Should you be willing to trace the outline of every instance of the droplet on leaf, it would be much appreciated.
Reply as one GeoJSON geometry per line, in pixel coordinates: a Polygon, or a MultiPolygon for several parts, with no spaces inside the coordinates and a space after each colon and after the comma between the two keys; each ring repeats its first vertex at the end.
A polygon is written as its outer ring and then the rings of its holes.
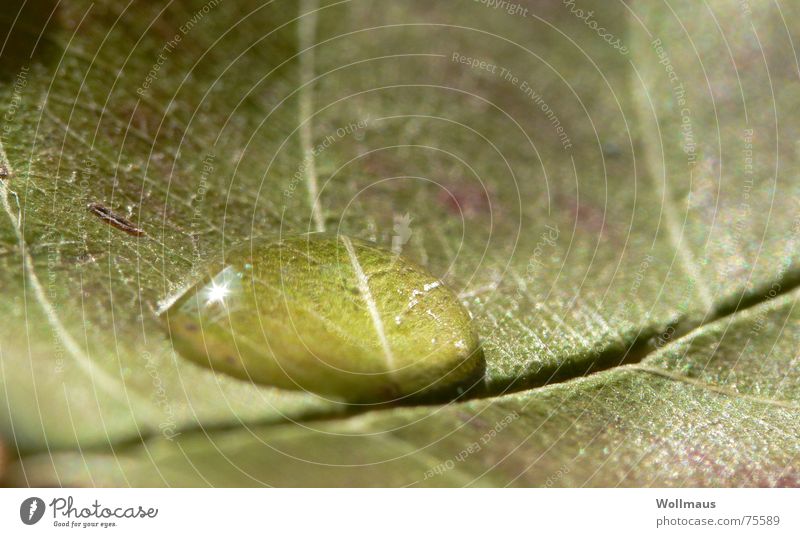
{"type": "Polygon", "coordinates": [[[305,390],[351,401],[376,402],[456,388],[483,375],[484,361],[469,315],[452,292],[425,269],[389,251],[342,235],[310,234],[272,241],[253,242],[227,254],[224,262],[210,266],[208,274],[163,313],[175,347],[184,357],[239,378],[290,389],[305,390]]]}

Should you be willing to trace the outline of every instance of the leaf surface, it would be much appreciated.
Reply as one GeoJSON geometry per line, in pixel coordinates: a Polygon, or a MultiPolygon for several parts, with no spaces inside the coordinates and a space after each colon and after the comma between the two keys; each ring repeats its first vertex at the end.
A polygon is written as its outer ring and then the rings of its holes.
{"type": "Polygon", "coordinates": [[[81,465],[76,454],[41,456],[25,463],[25,471],[48,484],[163,486],[631,486],[798,486],[800,399],[786,370],[796,366],[782,349],[795,346],[800,330],[800,313],[793,307],[800,293],[796,292],[770,303],[709,324],[641,362],[558,384],[496,398],[432,407],[373,411],[351,419],[185,435],[173,441],[159,440],[113,454],[85,454],[81,465]],[[752,360],[736,361],[743,349],[737,335],[764,328],[746,347],[752,360]],[[761,382],[758,388],[738,382],[738,377],[757,374],[761,382]],[[701,375],[674,360],[678,355],[683,363],[700,365],[701,375]],[[776,368],[764,371],[763,363],[774,363],[776,368]]]}

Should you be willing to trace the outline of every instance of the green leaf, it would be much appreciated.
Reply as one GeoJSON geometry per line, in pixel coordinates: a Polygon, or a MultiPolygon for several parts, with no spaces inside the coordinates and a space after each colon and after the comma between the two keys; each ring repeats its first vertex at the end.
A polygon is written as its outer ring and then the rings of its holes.
{"type": "Polygon", "coordinates": [[[516,15],[472,1],[436,2],[375,3],[369,1],[236,4],[188,2],[130,8],[110,2],[60,4],[47,26],[42,5],[25,7],[1,57],[9,78],[0,97],[6,105],[0,148],[3,212],[0,216],[0,360],[1,435],[24,454],[25,477],[33,482],[216,484],[549,484],[784,484],[797,477],[780,471],[796,456],[796,368],[791,321],[782,332],[768,322],[748,339],[755,311],[789,321],[798,273],[797,91],[796,7],[760,6],[745,14],[733,0],[637,4],[586,1],[533,6],[516,15]],[[257,386],[206,370],[175,354],[155,315],[163,300],[188,287],[211,258],[253,237],[325,230],[396,248],[456,290],[471,313],[486,355],[488,398],[444,406],[395,409],[336,419],[349,408],[305,394],[257,386]],[[514,413],[518,415],[453,470],[423,478],[514,413]],[[129,234],[86,209],[97,203],[144,234],[129,234]],[[316,433],[279,421],[312,419],[316,433]],[[61,449],[53,467],[34,452],[61,449]],[[95,449],[83,467],[70,449],[95,449]],[[732,312],[763,301],[767,304],[727,317],[732,312]],[[164,475],[155,480],[151,455],[164,475]]]}
{"type": "MultiPolygon", "coordinates": [[[[189,283],[198,269],[228,243],[249,237],[256,216],[261,234],[278,229],[278,198],[254,205],[257,187],[262,181],[263,167],[251,168],[246,180],[233,172],[244,157],[245,143],[267,111],[295,86],[296,69],[290,62],[253,90],[253,97],[240,103],[253,82],[297,53],[296,27],[283,9],[267,5],[247,19],[220,4],[210,14],[202,14],[203,3],[129,8],[116,4],[78,3],[58,7],[39,44],[38,59],[26,66],[24,88],[7,87],[4,100],[13,114],[3,135],[4,164],[11,174],[4,182],[2,307],[3,398],[14,411],[1,417],[4,432],[21,450],[101,445],[161,432],[169,437],[185,427],[257,421],[271,422],[342,411],[339,406],[307,394],[260,387],[215,374],[175,355],[154,314],[160,301],[189,283]],[[143,236],[131,236],[111,226],[87,209],[92,202],[101,204],[145,231],[143,236]],[[254,43],[232,74],[214,83],[233,57],[254,43]],[[175,50],[164,49],[177,36],[184,38],[175,50]],[[247,185],[228,195],[231,180],[247,185]],[[194,19],[195,24],[185,36],[180,29],[194,19]],[[163,58],[156,77],[148,73],[163,58]]],[[[249,155],[280,155],[272,174],[283,179],[300,158],[297,147],[277,154],[278,146],[297,116],[297,104],[281,108],[270,120],[268,133],[249,146],[249,155]]],[[[25,6],[21,18],[36,17],[41,6],[25,6]]],[[[30,50],[10,50],[25,60],[30,50]]],[[[22,23],[20,32],[39,31],[22,23]]]]}

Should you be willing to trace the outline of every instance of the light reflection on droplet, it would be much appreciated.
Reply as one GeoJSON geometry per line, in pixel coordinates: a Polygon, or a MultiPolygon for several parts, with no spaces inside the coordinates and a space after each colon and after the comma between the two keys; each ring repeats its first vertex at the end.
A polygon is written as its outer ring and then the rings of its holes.
{"type": "Polygon", "coordinates": [[[228,288],[226,284],[219,285],[214,282],[206,292],[207,296],[206,305],[211,305],[216,303],[220,303],[224,306],[225,297],[229,294],[230,290],[228,288]]]}
{"type": "Polygon", "coordinates": [[[197,315],[198,310],[206,310],[214,316],[221,315],[226,315],[237,309],[241,302],[243,289],[242,280],[243,274],[233,266],[229,265],[209,279],[207,283],[197,290],[197,300],[188,300],[181,309],[185,313],[195,312],[192,315],[197,315]]]}

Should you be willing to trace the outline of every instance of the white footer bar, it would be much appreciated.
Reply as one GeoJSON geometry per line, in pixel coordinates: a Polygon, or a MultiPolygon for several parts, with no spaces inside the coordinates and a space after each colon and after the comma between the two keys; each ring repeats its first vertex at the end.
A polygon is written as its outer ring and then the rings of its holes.
{"type": "Polygon", "coordinates": [[[525,535],[539,535],[557,532],[635,531],[645,535],[696,533],[727,535],[800,535],[800,489],[499,489],[439,489],[435,490],[383,489],[53,489],[0,489],[0,535],[141,535],[156,531],[158,535],[187,535],[186,531],[225,532],[230,536],[261,534],[265,535],[386,536],[410,536],[441,531],[447,535],[499,535],[503,532],[521,532],[525,535]]]}

